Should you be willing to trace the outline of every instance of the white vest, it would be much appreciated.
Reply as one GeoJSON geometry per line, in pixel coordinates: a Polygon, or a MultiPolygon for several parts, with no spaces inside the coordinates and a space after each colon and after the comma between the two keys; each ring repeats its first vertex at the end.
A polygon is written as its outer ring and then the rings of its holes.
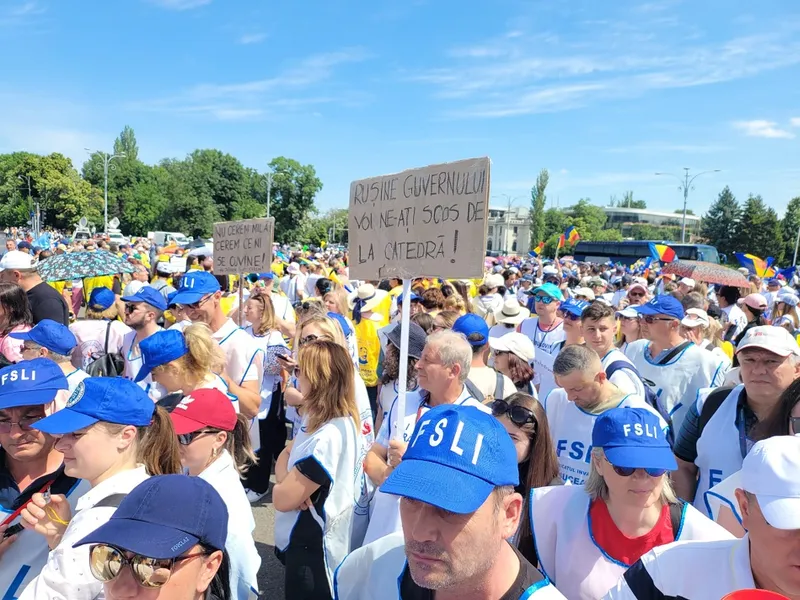
{"type": "Polygon", "coordinates": [[[704,493],[704,507],[708,510],[711,520],[718,521],[721,508],[726,507],[730,510],[741,526],[742,524],[742,518],[740,513],[738,501],[735,495],[735,489],[742,489],[741,475],[741,471],[736,472],[704,493]]]}
{"type": "MultiPolygon", "coordinates": [[[[556,388],[545,399],[543,405],[547,417],[552,439],[556,446],[560,475],[564,481],[577,485],[582,485],[588,477],[590,468],[592,443],[592,432],[596,419],[603,413],[596,414],[588,413],[569,400],[565,391],[561,388],[556,388]]],[[[626,395],[615,408],[624,407],[643,408],[658,416],[656,411],[649,406],[644,399],[633,395],[626,395]]],[[[666,423],[659,417],[663,429],[666,429],[666,423]]]]}
{"type": "MultiPolygon", "coordinates": [[[[41,571],[47,561],[50,550],[44,537],[34,531],[26,529],[19,533],[16,540],[0,559],[0,598],[11,600],[19,597],[24,589],[41,571]]],[[[91,488],[86,480],[79,480],[70,490],[67,496],[72,514],[76,514],[76,505],[79,498],[91,488]]],[[[0,507],[0,522],[12,513],[0,507]]],[[[19,516],[12,524],[20,523],[19,516]]]]}
{"type": "MultiPolygon", "coordinates": [[[[396,533],[384,537],[351,553],[336,571],[334,579],[334,597],[338,600],[401,600],[399,592],[402,576],[407,564],[404,548],[404,538],[402,533],[396,533]]],[[[564,599],[564,597],[546,578],[526,590],[521,599],[552,600],[564,599]]]]}
{"type": "MultiPolygon", "coordinates": [[[[712,514],[710,506],[705,502],[705,495],[708,490],[741,469],[743,460],[740,442],[740,435],[735,423],[737,415],[737,404],[744,385],[739,385],[731,391],[727,397],[707,423],[696,443],[697,456],[694,462],[698,469],[699,473],[694,505],[699,510],[708,516],[712,514]]],[[[707,397],[707,393],[697,399],[699,414],[707,397]]]]}
{"type": "Polygon", "coordinates": [[[652,388],[662,408],[670,416],[672,432],[677,436],[691,403],[695,401],[699,389],[719,386],[724,379],[726,368],[722,361],[711,353],[692,344],[664,365],[655,364],[650,357],[648,350],[650,342],[646,340],[638,340],[628,345],[625,351],[626,356],[633,362],[646,384],[650,381],[654,384],[652,388]]]}
{"type": "MultiPolygon", "coordinates": [[[[596,600],[603,597],[617,582],[629,566],[612,558],[596,544],[590,532],[590,498],[581,486],[554,486],[531,490],[530,515],[541,570],[569,600],[596,600]]],[[[680,526],[675,533],[675,540],[713,540],[728,539],[732,537],[725,529],[706,518],[690,505],[685,504],[682,512],[680,526]]]]}
{"type": "Polygon", "coordinates": [[[535,347],[535,355],[533,367],[535,372],[533,381],[538,387],[539,397],[546,397],[549,392],[557,387],[553,373],[553,365],[556,357],[559,353],[566,336],[562,323],[550,331],[543,331],[538,327],[539,321],[538,317],[532,317],[525,320],[520,324],[519,331],[531,339],[535,347]]]}
{"type": "MultiPolygon", "coordinates": [[[[330,586],[333,581],[333,572],[351,549],[351,531],[356,505],[362,494],[363,468],[361,459],[363,438],[356,429],[353,420],[348,417],[340,417],[329,421],[312,434],[308,434],[303,426],[297,431],[288,462],[288,471],[300,460],[312,457],[324,468],[331,478],[330,489],[321,514],[313,506],[307,509],[322,531],[323,552],[330,586]]],[[[284,552],[290,543],[294,527],[300,515],[300,509],[286,512],[275,511],[275,547],[284,552]]]]}

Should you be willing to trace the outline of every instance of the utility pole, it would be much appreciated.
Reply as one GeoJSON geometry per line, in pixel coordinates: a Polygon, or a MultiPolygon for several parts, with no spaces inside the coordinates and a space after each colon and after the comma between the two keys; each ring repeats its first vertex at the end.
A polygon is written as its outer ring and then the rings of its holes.
{"type": "Polygon", "coordinates": [[[18,175],[18,179],[23,182],[26,186],[28,194],[28,200],[29,208],[32,203],[33,205],[33,211],[31,214],[31,225],[34,237],[37,241],[40,235],[39,216],[39,200],[33,201],[31,179],[30,175],[22,176],[24,175],[18,175]]]}
{"type": "Polygon", "coordinates": [[[698,173],[690,178],[690,168],[685,167],[683,177],[671,173],[657,172],[654,174],[658,176],[664,175],[676,178],[680,184],[678,189],[683,192],[684,199],[682,223],[681,243],[685,243],[687,206],[689,191],[694,189],[693,183],[696,178],[704,174],[720,172],[720,169],[709,170],[698,173]]]}
{"type": "Polygon", "coordinates": [[[94,152],[87,148],[84,149],[91,154],[98,154],[102,157],[104,170],[104,233],[107,237],[108,231],[108,172],[110,167],[113,171],[116,167],[111,162],[117,158],[123,158],[127,155],[124,152],[116,153],[112,155],[106,152],[100,151],[94,151],[94,152]]]}

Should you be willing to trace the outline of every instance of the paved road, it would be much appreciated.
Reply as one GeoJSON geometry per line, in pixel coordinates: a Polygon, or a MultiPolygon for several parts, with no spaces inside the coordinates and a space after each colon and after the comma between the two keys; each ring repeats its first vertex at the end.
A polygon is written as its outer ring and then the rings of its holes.
{"type": "Polygon", "coordinates": [[[253,511],[256,524],[255,537],[256,545],[262,560],[258,578],[259,586],[262,593],[260,597],[265,600],[283,600],[285,596],[284,588],[283,567],[274,554],[274,509],[271,503],[271,497],[268,493],[263,500],[253,506],[253,511]]]}

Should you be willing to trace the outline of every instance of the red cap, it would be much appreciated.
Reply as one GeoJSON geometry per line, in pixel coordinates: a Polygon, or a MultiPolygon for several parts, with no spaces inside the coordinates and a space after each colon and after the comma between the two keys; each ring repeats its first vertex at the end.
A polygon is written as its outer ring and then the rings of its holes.
{"type": "Polygon", "coordinates": [[[170,415],[176,434],[180,435],[194,432],[207,427],[227,431],[233,431],[237,422],[237,415],[233,406],[231,399],[222,392],[216,389],[200,389],[192,392],[181,400],[179,404],[174,408],[170,415]]]}

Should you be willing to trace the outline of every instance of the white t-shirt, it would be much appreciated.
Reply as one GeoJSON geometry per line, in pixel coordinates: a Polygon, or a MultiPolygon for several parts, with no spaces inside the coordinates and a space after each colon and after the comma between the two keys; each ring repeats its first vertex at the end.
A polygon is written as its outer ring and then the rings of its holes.
{"type": "Polygon", "coordinates": [[[106,320],[79,320],[69,325],[70,331],[76,336],[77,344],[73,352],[73,364],[84,368],[95,359],[91,357],[99,357],[104,351],[106,331],[109,327],[108,353],[122,353],[123,340],[126,335],[131,333],[132,329],[119,320],[110,321],[106,320]]]}
{"type": "Polygon", "coordinates": [[[722,307],[721,310],[725,316],[724,322],[732,323],[734,330],[733,334],[727,332],[725,336],[728,339],[733,340],[743,331],[747,324],[747,318],[743,311],[735,304],[726,307],[722,307]]]}
{"type": "Polygon", "coordinates": [[[231,319],[227,319],[221,328],[212,334],[212,338],[220,345],[226,356],[226,372],[231,379],[239,385],[246,381],[256,381],[261,382],[263,377],[263,353],[252,336],[247,334],[244,329],[238,327],[231,319]]]}
{"type": "Polygon", "coordinates": [[[80,382],[90,377],[83,369],[76,368],[66,375],[68,386],[68,390],[70,394],[74,391],[80,382]]]}
{"type": "Polygon", "coordinates": [[[144,287],[148,285],[147,282],[143,282],[138,280],[131,280],[125,287],[122,294],[122,297],[125,298],[132,296],[136,294],[144,287]]]}
{"type": "Polygon", "coordinates": [[[519,331],[531,339],[535,348],[535,357],[533,366],[535,372],[533,382],[538,388],[539,397],[546,397],[549,392],[557,387],[553,373],[553,363],[567,337],[562,322],[552,329],[546,331],[540,330],[538,316],[534,316],[523,321],[520,326],[519,331]]]}
{"type": "MultiPolygon", "coordinates": [[[[631,369],[621,367],[616,370],[612,374],[609,380],[621,390],[626,393],[645,398],[645,393],[644,384],[639,376],[631,369]]],[[[613,363],[620,361],[630,364],[632,368],[635,368],[631,360],[619,349],[613,348],[602,357],[601,361],[604,371],[613,363]]]]}
{"type": "MultiPolygon", "coordinates": [[[[142,366],[143,362],[140,348],[138,343],[135,343],[136,331],[132,330],[123,338],[122,351],[124,362],[124,371],[123,376],[128,379],[133,380],[138,374],[142,366]]],[[[155,402],[167,395],[166,389],[152,379],[152,375],[150,372],[144,379],[137,383],[155,402]]],[[[160,326],[155,332],[163,330],[160,326]]]]}

